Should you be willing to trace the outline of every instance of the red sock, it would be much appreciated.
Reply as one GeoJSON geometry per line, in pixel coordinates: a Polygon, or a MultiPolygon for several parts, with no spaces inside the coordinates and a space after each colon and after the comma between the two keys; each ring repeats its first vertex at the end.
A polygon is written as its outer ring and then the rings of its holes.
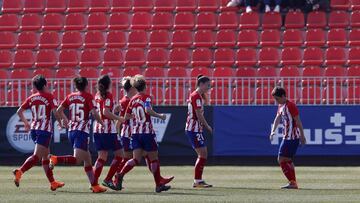
{"type": "Polygon", "coordinates": [[[292,161],[291,160],[287,162],[289,166],[290,172],[291,170],[290,177],[291,175],[291,180],[296,182],[295,167],[292,161]]]}
{"type": "Polygon", "coordinates": [[[292,181],[296,181],[295,178],[295,171],[293,166],[292,161],[288,162],[284,161],[280,163],[280,167],[281,167],[283,173],[290,183],[291,180],[292,181]]]}
{"type": "Polygon", "coordinates": [[[194,179],[197,180],[202,180],[202,176],[204,167],[206,162],[206,159],[204,158],[198,158],[195,165],[195,172],[194,179]]]}
{"type": "Polygon", "coordinates": [[[69,165],[76,165],[77,163],[77,161],[75,157],[71,155],[66,155],[64,156],[57,156],[57,162],[60,163],[66,164],[69,165]]]}
{"type": "Polygon", "coordinates": [[[122,157],[118,156],[114,157],[114,158],[110,166],[110,168],[107,175],[105,179],[107,181],[111,181],[113,176],[114,176],[122,161],[122,157]]]}
{"type": "Polygon", "coordinates": [[[153,174],[156,185],[156,186],[160,186],[161,177],[160,174],[160,165],[158,160],[153,160],[150,165],[151,165],[151,170],[153,174]]]}
{"type": "Polygon", "coordinates": [[[26,160],[20,168],[20,171],[24,173],[38,163],[39,159],[36,155],[31,155],[31,156],[26,159],[26,160]]]}
{"type": "Polygon", "coordinates": [[[120,173],[121,176],[123,176],[136,166],[139,162],[135,159],[130,159],[130,160],[126,162],[125,166],[123,168],[120,173]]]}
{"type": "Polygon", "coordinates": [[[117,174],[118,172],[119,174],[124,167],[127,161],[131,160],[127,158],[124,158],[119,165],[117,170],[117,174]]]}
{"type": "Polygon", "coordinates": [[[92,166],[85,166],[84,169],[88,177],[89,183],[90,181],[91,186],[95,186],[99,184],[97,183],[92,166]]]}
{"type": "Polygon", "coordinates": [[[52,183],[54,181],[53,172],[49,167],[49,165],[50,161],[48,160],[43,160],[42,163],[43,168],[45,173],[47,177],[49,182],[52,183]]]}
{"type": "Polygon", "coordinates": [[[103,167],[105,163],[105,160],[98,158],[95,163],[94,167],[93,171],[94,169],[95,182],[98,182],[98,180],[101,174],[103,167]]]}
{"type": "Polygon", "coordinates": [[[148,156],[145,156],[144,158],[147,166],[150,172],[152,172],[151,163],[151,162],[148,156]]]}

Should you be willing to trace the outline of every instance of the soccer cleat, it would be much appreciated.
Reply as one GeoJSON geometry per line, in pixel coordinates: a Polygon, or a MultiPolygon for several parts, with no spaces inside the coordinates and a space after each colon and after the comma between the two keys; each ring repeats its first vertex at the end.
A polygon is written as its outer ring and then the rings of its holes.
{"type": "Polygon", "coordinates": [[[161,185],[159,186],[157,186],[155,190],[156,193],[161,193],[163,191],[168,191],[171,187],[172,186],[161,185]]]}
{"type": "Polygon", "coordinates": [[[202,182],[195,183],[193,184],[193,188],[207,188],[214,187],[212,185],[208,184],[204,181],[200,181],[202,182]]]}
{"type": "Polygon", "coordinates": [[[50,184],[50,188],[53,192],[54,191],[59,188],[63,187],[65,184],[64,182],[54,181],[50,184]]]}
{"type": "Polygon", "coordinates": [[[280,188],[283,189],[298,189],[298,185],[297,184],[295,181],[292,181],[290,182],[286,185],[280,188]]]}
{"type": "Polygon", "coordinates": [[[109,180],[111,181],[106,181],[105,179],[102,183],[102,185],[113,190],[117,190],[117,188],[113,181],[109,180]]]}
{"type": "Polygon", "coordinates": [[[18,186],[19,188],[21,178],[23,173],[20,171],[22,170],[16,169],[14,171],[13,169],[14,178],[14,182],[17,188],[18,186]]]}
{"type": "Polygon", "coordinates": [[[119,174],[118,173],[115,177],[115,183],[114,181],[115,185],[114,183],[115,187],[115,191],[116,190],[118,191],[123,189],[122,185],[123,183],[123,176],[122,176],[119,174]]]}
{"type": "Polygon", "coordinates": [[[174,176],[170,176],[172,177],[161,178],[160,183],[161,185],[165,185],[172,181],[174,178],[174,176]]]}
{"type": "Polygon", "coordinates": [[[93,193],[102,193],[107,191],[107,189],[99,185],[94,185],[96,186],[91,186],[91,189],[93,193]]]}
{"type": "Polygon", "coordinates": [[[56,156],[49,154],[48,157],[50,162],[49,163],[49,167],[52,171],[57,163],[57,156],[56,156]]]}

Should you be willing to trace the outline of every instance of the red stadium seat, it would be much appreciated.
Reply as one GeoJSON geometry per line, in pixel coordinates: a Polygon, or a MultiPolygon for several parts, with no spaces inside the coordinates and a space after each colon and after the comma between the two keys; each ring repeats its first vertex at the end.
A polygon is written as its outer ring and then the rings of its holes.
{"type": "MultiPolygon", "coordinates": [[[[97,79],[99,77],[99,73],[97,69],[93,67],[85,67],[80,69],[79,70],[79,75],[83,77],[85,77],[89,79],[97,79]]],[[[94,82],[89,82],[92,83],[94,84],[94,82]]]]}
{"type": "Polygon", "coordinates": [[[215,46],[218,47],[234,47],[236,44],[236,35],[234,31],[232,30],[219,30],[216,35],[215,46]]]}
{"type": "Polygon", "coordinates": [[[349,67],[347,70],[347,77],[348,77],[346,81],[346,84],[350,87],[355,86],[359,86],[360,84],[360,66],[356,66],[352,67],[349,67]]]}
{"type": "Polygon", "coordinates": [[[347,63],[347,65],[353,66],[351,65],[359,65],[360,63],[360,48],[358,47],[352,47],[349,51],[349,55],[347,63]]]}
{"type": "Polygon", "coordinates": [[[172,28],[173,26],[173,20],[174,22],[173,15],[171,13],[159,12],[154,14],[152,20],[152,28],[153,30],[160,29],[166,29],[168,30],[172,28]]]}
{"type": "Polygon", "coordinates": [[[111,77],[112,78],[117,78],[121,77],[121,75],[120,68],[114,67],[104,67],[104,68],[100,70],[100,75],[105,75],[105,74],[111,77]]]}
{"type": "Polygon", "coordinates": [[[38,52],[36,58],[35,66],[38,68],[55,68],[55,67],[57,64],[57,54],[54,50],[42,49],[39,51],[38,52]]]}
{"type": "Polygon", "coordinates": [[[164,104],[169,105],[182,105],[186,104],[186,100],[183,98],[185,98],[187,94],[184,88],[182,87],[178,87],[180,88],[166,88],[165,93],[165,97],[164,104]]]}
{"type": "Polygon", "coordinates": [[[322,78],[323,74],[322,72],[322,68],[321,68],[317,66],[308,66],[303,69],[303,78],[302,82],[303,86],[314,85],[320,85],[322,82],[322,78]]]}
{"type": "Polygon", "coordinates": [[[264,67],[258,68],[257,73],[257,78],[258,76],[257,82],[257,86],[266,87],[264,86],[270,87],[268,86],[272,87],[276,85],[277,81],[277,69],[273,67],[266,67],[268,66],[264,67]]]}
{"type": "Polygon", "coordinates": [[[144,51],[143,49],[128,49],[126,52],[124,65],[127,66],[141,66],[145,64],[145,60],[144,51]]]}
{"type": "Polygon", "coordinates": [[[305,21],[304,14],[302,12],[296,11],[292,11],[294,12],[288,12],[285,18],[285,28],[288,29],[299,29],[304,27],[305,25],[305,21]]]}
{"type": "Polygon", "coordinates": [[[331,12],[329,16],[329,22],[328,24],[330,28],[343,28],[341,29],[347,28],[350,24],[350,18],[348,13],[344,11],[333,11],[335,12],[331,12]]]}
{"type": "Polygon", "coordinates": [[[327,26],[326,19],[326,14],[323,12],[319,11],[309,12],[307,19],[307,27],[310,28],[322,28],[322,29],[326,27],[327,26]]]}
{"type": "Polygon", "coordinates": [[[169,60],[168,65],[171,66],[182,66],[186,67],[190,62],[190,57],[188,49],[187,49],[176,48],[171,50],[169,56],[169,60]]]}
{"type": "Polygon", "coordinates": [[[83,43],[83,37],[81,33],[77,31],[67,31],[69,32],[65,32],[63,35],[61,46],[63,48],[78,48],[82,47],[83,43]]]}
{"type": "Polygon", "coordinates": [[[354,29],[355,28],[359,28],[360,26],[360,11],[355,11],[351,13],[351,18],[350,27],[354,29]]]}
{"type": "Polygon", "coordinates": [[[227,87],[232,85],[233,81],[232,77],[234,76],[232,68],[228,67],[221,67],[219,68],[215,68],[213,73],[212,84],[214,86],[218,88],[219,87],[227,87]]]}
{"type": "Polygon", "coordinates": [[[100,48],[104,47],[105,43],[104,35],[103,32],[99,31],[89,31],[85,33],[85,40],[84,47],[87,48],[100,48]]]}
{"type": "Polygon", "coordinates": [[[43,24],[42,26],[42,30],[47,31],[60,31],[63,29],[64,25],[64,19],[63,15],[56,13],[49,13],[45,15],[44,16],[43,24]]]}
{"type": "Polygon", "coordinates": [[[110,1],[108,0],[91,0],[90,5],[89,11],[92,12],[108,12],[110,9],[110,1]]]}
{"type": "Polygon", "coordinates": [[[260,87],[256,88],[256,99],[255,103],[259,105],[267,105],[274,104],[274,100],[271,95],[272,87],[271,87],[263,86],[265,87],[260,87]]]}
{"type": "Polygon", "coordinates": [[[219,87],[215,88],[211,88],[210,95],[210,104],[221,105],[228,105],[229,103],[229,89],[230,91],[232,90],[227,87],[219,87]]]}
{"type": "Polygon", "coordinates": [[[346,68],[341,67],[337,66],[330,66],[325,69],[324,74],[325,79],[324,80],[324,84],[332,85],[336,84],[337,86],[341,85],[345,82],[345,78],[347,75],[346,68]]]}
{"type": "MultiPolygon", "coordinates": [[[[252,67],[242,67],[237,69],[236,70],[236,74],[235,72],[236,77],[244,78],[243,80],[245,81],[249,79],[247,78],[252,78],[252,79],[256,77],[257,75],[257,69],[256,69],[252,67]]],[[[238,84],[242,84],[243,82],[241,81],[240,80],[238,84]]]]}
{"type": "Polygon", "coordinates": [[[218,0],[198,0],[198,7],[197,7],[200,12],[209,11],[209,12],[213,12],[217,11],[217,10],[219,7],[218,0]]]}
{"type": "Polygon", "coordinates": [[[107,49],[106,51],[105,49],[104,55],[103,66],[106,67],[120,67],[123,63],[124,61],[122,53],[119,49],[107,49]]]}
{"type": "Polygon", "coordinates": [[[67,87],[65,88],[61,86],[61,87],[54,89],[53,88],[52,94],[60,101],[61,101],[65,100],[66,96],[72,92],[70,88],[71,87],[67,87]]]}
{"type": "Polygon", "coordinates": [[[45,13],[64,13],[66,9],[66,0],[46,0],[45,13]]]}
{"type": "Polygon", "coordinates": [[[106,14],[101,12],[96,12],[98,13],[90,13],[90,15],[88,17],[88,22],[87,29],[90,30],[105,30],[108,26],[108,20],[106,14]]]}
{"type": "Polygon", "coordinates": [[[270,29],[268,29],[263,31],[262,30],[260,37],[261,40],[259,44],[261,45],[259,46],[265,47],[267,46],[276,47],[280,46],[280,37],[281,35],[279,31],[270,29]]]}
{"type": "Polygon", "coordinates": [[[154,8],[155,12],[173,12],[175,8],[175,3],[176,5],[175,1],[161,0],[154,0],[154,8]]]}
{"type": "Polygon", "coordinates": [[[210,47],[214,46],[214,35],[212,31],[210,30],[198,30],[200,31],[195,32],[194,37],[194,43],[193,43],[195,47],[210,47]]]}
{"type": "Polygon", "coordinates": [[[293,29],[291,31],[291,29],[289,30],[285,30],[283,34],[283,46],[286,47],[292,47],[290,46],[298,47],[302,46],[304,40],[303,39],[302,31],[293,29]]]}
{"type": "Polygon", "coordinates": [[[212,62],[212,57],[213,59],[212,52],[210,49],[198,48],[200,49],[195,49],[192,53],[192,65],[195,66],[205,66],[209,67],[212,62]]]}
{"type": "Polygon", "coordinates": [[[253,12],[249,13],[243,13],[240,15],[239,24],[239,28],[242,29],[258,29],[259,25],[259,16],[257,12],[253,12]]]}
{"type": "Polygon", "coordinates": [[[126,40],[125,33],[121,31],[118,31],[114,30],[116,31],[110,31],[107,33],[106,42],[106,47],[109,48],[122,48],[126,46],[126,40]]]}
{"type": "Polygon", "coordinates": [[[305,46],[313,46],[320,47],[325,45],[325,32],[321,29],[309,29],[306,33],[305,46]]]}
{"type": "Polygon", "coordinates": [[[37,47],[38,43],[38,38],[37,33],[33,32],[21,32],[18,36],[17,48],[20,49],[35,49],[37,47]]]}
{"type": "Polygon", "coordinates": [[[60,52],[59,56],[59,60],[58,65],[60,68],[65,67],[76,67],[79,63],[79,58],[77,50],[67,49],[62,49],[60,52]]]}
{"type": "Polygon", "coordinates": [[[54,71],[52,69],[42,68],[38,68],[34,70],[32,75],[33,77],[37,75],[42,75],[46,78],[54,78],[55,74],[54,76],[54,71]]]}
{"type": "Polygon", "coordinates": [[[174,31],[173,33],[171,46],[175,48],[178,47],[184,47],[188,48],[192,45],[193,41],[192,36],[192,32],[187,30],[176,30],[178,31],[174,31]]]}
{"type": "Polygon", "coordinates": [[[149,67],[151,68],[146,68],[144,72],[144,76],[148,79],[146,80],[151,82],[148,83],[150,84],[149,86],[161,85],[159,83],[161,82],[162,84],[161,79],[163,79],[165,77],[164,70],[163,68],[155,67],[149,67]]]}
{"type": "Polygon", "coordinates": [[[332,8],[336,10],[343,10],[347,11],[350,7],[350,1],[348,0],[332,0],[330,5],[331,7],[332,8]]]}
{"type": "Polygon", "coordinates": [[[317,87],[309,86],[307,87],[303,87],[302,90],[302,96],[301,101],[300,99],[301,104],[320,104],[322,100],[322,96],[321,92],[320,87],[317,87]]]}
{"type": "Polygon", "coordinates": [[[41,15],[36,14],[25,14],[22,16],[20,29],[23,31],[36,31],[40,30],[42,23],[43,20],[41,15]]]}
{"type": "Polygon", "coordinates": [[[34,64],[35,63],[34,58],[33,52],[30,50],[19,50],[15,52],[15,55],[13,65],[14,68],[31,68],[34,64]]]}
{"type": "Polygon", "coordinates": [[[64,27],[65,31],[70,30],[81,30],[85,29],[85,18],[83,14],[81,13],[73,13],[66,15],[65,19],[65,23],[64,27]]]}
{"type": "Polygon", "coordinates": [[[76,73],[74,68],[60,68],[62,69],[58,69],[55,73],[55,78],[60,79],[69,79],[73,78],[76,73]]]}
{"type": "Polygon", "coordinates": [[[164,100],[163,89],[158,87],[152,86],[154,87],[151,87],[147,88],[147,94],[151,94],[150,95],[153,99],[152,104],[155,105],[160,105],[162,104],[164,100]]]}
{"type": "Polygon", "coordinates": [[[20,106],[25,99],[26,99],[28,95],[30,95],[25,87],[21,86],[22,88],[20,90],[16,91],[8,90],[6,106],[20,106]]]}
{"type": "Polygon", "coordinates": [[[136,29],[147,30],[151,28],[152,16],[150,13],[140,12],[136,13],[134,13],[132,18],[131,29],[136,29]]]}
{"type": "Polygon", "coordinates": [[[250,88],[245,88],[237,87],[239,88],[234,88],[232,92],[232,104],[237,105],[252,104],[254,99],[254,89],[249,87],[250,88]]]}
{"type": "Polygon", "coordinates": [[[269,13],[264,13],[262,20],[262,28],[265,29],[281,29],[279,28],[283,25],[282,24],[281,14],[277,12],[267,12],[269,13]]]}
{"type": "Polygon", "coordinates": [[[344,48],[332,47],[330,47],[330,48],[326,50],[325,55],[325,59],[324,64],[327,65],[344,65],[346,60],[346,54],[344,48]]]}
{"type": "Polygon", "coordinates": [[[23,8],[24,13],[42,13],[44,10],[45,5],[45,1],[43,0],[24,0],[24,10],[23,8]]]}
{"type": "Polygon", "coordinates": [[[345,94],[345,92],[342,87],[337,86],[335,87],[331,86],[329,87],[325,87],[322,92],[323,104],[342,104],[344,101],[346,97],[345,94]]]}
{"type": "Polygon", "coordinates": [[[256,47],[258,44],[258,35],[256,30],[240,30],[238,36],[238,41],[237,45],[240,47],[256,47]]]}
{"type": "Polygon", "coordinates": [[[131,32],[130,32],[128,36],[128,47],[141,47],[143,48],[147,46],[148,41],[147,36],[147,32],[143,30],[136,30],[131,32]]]}
{"type": "Polygon", "coordinates": [[[152,10],[153,8],[153,1],[151,0],[133,0],[133,11],[136,12],[148,12],[152,10]]]}
{"type": "MultiPolygon", "coordinates": [[[[194,14],[193,14],[189,12],[180,12],[175,15],[174,25],[174,29],[176,30],[179,29],[183,29],[192,30],[195,26],[195,19],[194,14]]],[[[190,0],[192,1],[194,0],[190,0]]]]}
{"type": "Polygon", "coordinates": [[[360,29],[352,29],[351,31],[350,29],[349,36],[349,46],[360,46],[360,29]]]}
{"type": "Polygon", "coordinates": [[[112,13],[117,12],[129,12],[132,8],[132,2],[134,1],[130,0],[113,0],[112,3],[111,11],[112,13]]]}
{"type": "Polygon", "coordinates": [[[11,60],[13,60],[12,53],[8,50],[0,50],[0,69],[7,69],[11,67],[13,61],[11,60]]]}
{"type": "Polygon", "coordinates": [[[14,33],[10,32],[0,32],[0,49],[11,49],[15,47],[16,45],[16,37],[14,33]]]}
{"type": "Polygon", "coordinates": [[[223,12],[219,14],[218,19],[218,28],[219,30],[224,29],[235,29],[239,26],[237,14],[234,12],[223,12]]]}
{"type": "Polygon", "coordinates": [[[132,77],[138,74],[141,74],[141,71],[139,67],[127,67],[124,69],[123,76],[123,77],[130,76],[132,77]]]}
{"type": "Polygon", "coordinates": [[[297,48],[289,47],[291,48],[286,48],[282,50],[281,58],[281,62],[280,62],[283,66],[294,65],[299,66],[301,64],[302,58],[301,50],[297,48]]]}
{"type": "Polygon", "coordinates": [[[129,16],[127,13],[113,13],[110,15],[109,24],[109,29],[112,30],[124,30],[128,29],[130,25],[130,21],[129,16]]]}
{"type": "Polygon", "coordinates": [[[360,0],[351,0],[350,9],[353,11],[360,10],[360,0]]]}
{"type": "Polygon", "coordinates": [[[266,47],[268,48],[264,48],[259,51],[259,60],[258,64],[261,66],[266,65],[264,66],[268,65],[273,66],[278,65],[280,56],[278,50],[275,48],[270,48],[266,47]]]}
{"type": "Polygon", "coordinates": [[[321,66],[323,62],[324,55],[322,50],[320,48],[316,47],[309,47],[311,48],[306,48],[304,51],[303,59],[303,63],[302,64],[306,66],[309,65],[314,65],[321,66]]]}
{"type": "Polygon", "coordinates": [[[176,11],[179,12],[184,11],[188,11],[192,12],[196,9],[197,5],[196,6],[196,1],[192,0],[177,0],[176,5],[176,11]]]}
{"type": "Polygon", "coordinates": [[[81,59],[80,64],[79,64],[81,68],[86,67],[98,67],[101,63],[102,60],[100,55],[100,51],[96,49],[85,49],[81,54],[81,59]]]}
{"type": "Polygon", "coordinates": [[[216,51],[214,53],[214,63],[213,61],[214,66],[230,66],[234,65],[235,58],[235,54],[233,50],[228,48],[219,48],[221,49],[216,49],[216,51]]]}
{"type": "Polygon", "coordinates": [[[348,87],[347,91],[347,95],[346,102],[348,104],[359,104],[360,102],[360,87],[358,86],[350,86],[352,87],[348,87]]]}
{"type": "Polygon", "coordinates": [[[76,12],[87,12],[89,8],[89,0],[68,0],[67,9],[66,13],[67,12],[69,13],[76,12]]]}
{"type": "Polygon", "coordinates": [[[345,30],[343,29],[331,29],[328,33],[327,41],[327,45],[330,46],[342,46],[342,47],[346,45],[347,43],[347,35],[345,30]]]}
{"type": "Polygon", "coordinates": [[[255,49],[245,48],[241,49],[240,48],[237,52],[236,63],[238,66],[255,66],[257,62],[257,58],[256,51],[255,49]]]}
{"type": "Polygon", "coordinates": [[[152,47],[162,47],[167,48],[170,44],[170,33],[166,30],[157,30],[150,33],[149,42],[149,46],[152,47]]]}
{"type": "MultiPolygon", "coordinates": [[[[10,73],[9,78],[12,79],[29,79],[31,75],[30,71],[27,69],[14,69],[16,70],[12,70],[10,73]]],[[[14,92],[16,92],[15,90],[14,92]]]]}
{"type": "Polygon", "coordinates": [[[206,76],[211,77],[212,75],[209,68],[205,67],[195,67],[191,69],[190,76],[192,78],[197,78],[197,76],[202,75],[206,76]]]}
{"type": "Polygon", "coordinates": [[[0,31],[14,31],[18,30],[19,26],[19,21],[17,15],[13,14],[3,14],[1,15],[0,16],[0,31]]]}
{"type": "Polygon", "coordinates": [[[3,13],[20,13],[23,9],[23,0],[3,0],[2,5],[2,9],[1,9],[3,13]]]}
{"type": "MultiPolygon", "coordinates": [[[[167,78],[168,76],[166,83],[167,81],[167,86],[173,87],[177,87],[177,85],[184,86],[184,85],[188,80],[188,76],[187,71],[185,68],[181,67],[171,67],[168,71],[167,78]]],[[[171,88],[174,89],[176,88],[171,88]]]]}
{"type": "Polygon", "coordinates": [[[297,86],[300,81],[300,77],[299,68],[295,66],[288,66],[280,69],[279,75],[281,79],[281,80],[278,81],[283,85],[281,86],[297,86]]]}
{"type": "Polygon", "coordinates": [[[199,13],[196,18],[196,29],[213,29],[217,26],[216,17],[214,13],[206,12],[202,12],[204,13],[199,13]]]}
{"type": "Polygon", "coordinates": [[[163,49],[155,48],[157,49],[150,49],[147,54],[147,66],[158,66],[162,67],[166,65],[164,64],[167,64],[168,60],[168,54],[167,50],[163,49]]]}

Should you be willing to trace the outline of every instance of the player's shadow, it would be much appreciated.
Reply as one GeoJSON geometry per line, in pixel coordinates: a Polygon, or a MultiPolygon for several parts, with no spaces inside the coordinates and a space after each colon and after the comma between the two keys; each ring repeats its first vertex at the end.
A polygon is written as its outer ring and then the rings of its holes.
{"type": "MultiPolygon", "coordinates": [[[[278,188],[259,188],[241,187],[215,187],[218,188],[223,189],[240,190],[247,190],[264,191],[287,191],[289,190],[278,188]]],[[[300,188],[297,190],[314,191],[318,190],[327,191],[340,191],[338,190],[347,191],[356,191],[360,190],[358,187],[358,189],[354,189],[348,188],[349,189],[333,188],[335,189],[331,188],[300,188]]]]}
{"type": "Polygon", "coordinates": [[[214,189],[219,188],[219,189],[223,189],[238,190],[254,190],[265,191],[263,190],[268,191],[279,190],[279,188],[258,188],[242,187],[214,187],[214,189]]]}
{"type": "MultiPolygon", "coordinates": [[[[140,195],[138,196],[147,195],[159,195],[164,196],[173,195],[177,195],[196,196],[224,196],[222,195],[212,194],[194,193],[194,190],[192,190],[193,192],[192,193],[188,192],[179,192],[175,191],[177,190],[176,188],[172,188],[172,189],[166,192],[159,193],[151,192],[147,192],[129,191],[109,191],[102,194],[107,195],[140,195]]],[[[60,190],[56,192],[62,193],[79,194],[89,194],[89,192],[87,191],[60,191],[60,190]]],[[[183,190],[185,189],[180,189],[183,190]]]]}

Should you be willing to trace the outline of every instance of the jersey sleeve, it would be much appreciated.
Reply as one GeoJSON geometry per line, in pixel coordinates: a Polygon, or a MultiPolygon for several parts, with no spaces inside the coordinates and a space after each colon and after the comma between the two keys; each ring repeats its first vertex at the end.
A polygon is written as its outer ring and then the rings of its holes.
{"type": "Polygon", "coordinates": [[[25,109],[29,109],[30,107],[30,98],[27,98],[22,104],[20,107],[20,108],[25,109]]]}
{"type": "Polygon", "coordinates": [[[131,114],[132,112],[132,107],[133,109],[132,105],[132,101],[131,100],[126,108],[125,106],[126,110],[125,114],[128,113],[126,114],[131,114]]]}
{"type": "Polygon", "coordinates": [[[146,97],[144,105],[145,108],[152,108],[152,101],[151,96],[147,96],[149,97],[146,97]]]}
{"type": "Polygon", "coordinates": [[[87,97],[87,101],[86,102],[88,106],[90,111],[93,109],[96,109],[96,102],[94,98],[90,93],[87,97]]]}
{"type": "Polygon", "coordinates": [[[288,108],[290,113],[292,117],[295,117],[299,115],[299,111],[296,105],[292,103],[291,102],[289,106],[288,104],[288,108]]]}
{"type": "Polygon", "coordinates": [[[202,100],[200,96],[198,95],[194,95],[196,96],[191,97],[191,101],[192,105],[195,110],[197,109],[201,109],[202,107],[202,100]]]}
{"type": "Polygon", "coordinates": [[[114,104],[113,100],[112,95],[108,95],[104,103],[104,107],[107,108],[111,108],[114,104]]]}
{"type": "Polygon", "coordinates": [[[57,108],[59,104],[58,103],[57,99],[52,95],[51,94],[49,99],[50,101],[50,108],[53,109],[57,108]]]}
{"type": "Polygon", "coordinates": [[[62,100],[61,106],[65,108],[68,108],[70,104],[68,95],[63,101],[62,100]]]}

